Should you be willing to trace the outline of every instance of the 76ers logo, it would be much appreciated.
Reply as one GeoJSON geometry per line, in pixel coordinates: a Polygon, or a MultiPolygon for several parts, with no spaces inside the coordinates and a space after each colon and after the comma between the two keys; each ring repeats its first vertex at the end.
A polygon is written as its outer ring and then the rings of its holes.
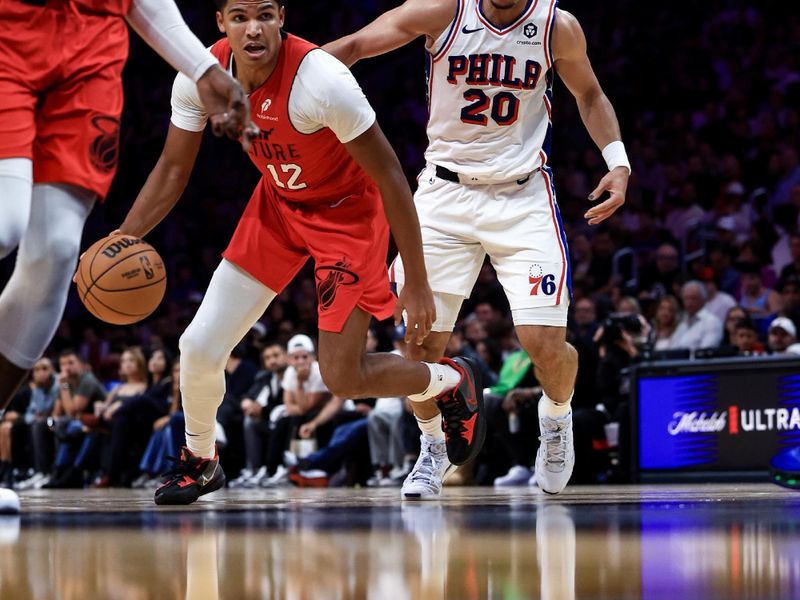
{"type": "Polygon", "coordinates": [[[529,282],[532,287],[531,288],[530,296],[538,296],[540,292],[544,295],[549,296],[553,295],[556,291],[555,275],[551,274],[545,275],[540,264],[532,264],[529,269],[529,282]]]}

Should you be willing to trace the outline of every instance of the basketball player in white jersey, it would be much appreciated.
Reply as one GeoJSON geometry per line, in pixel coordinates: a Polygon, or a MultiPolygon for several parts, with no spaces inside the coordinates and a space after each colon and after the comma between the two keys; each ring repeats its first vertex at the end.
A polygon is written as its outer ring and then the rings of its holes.
{"type": "MultiPolygon", "coordinates": [[[[609,218],[624,202],[630,168],[612,105],[601,89],[587,56],[584,33],[574,16],[556,8],[557,0],[408,0],[359,31],[324,47],[349,66],[362,58],[383,54],[425,35],[428,55],[429,108],[427,165],[420,177],[415,200],[421,224],[427,271],[436,302],[437,319],[423,346],[409,349],[413,357],[428,360],[442,356],[464,298],[469,295],[487,253],[507,294],[519,340],[530,356],[544,391],[539,407],[541,441],[531,482],[547,493],[561,493],[570,478],[574,462],[571,403],[577,369],[577,352],[566,341],[567,310],[570,299],[570,270],[566,237],[556,201],[551,169],[547,166],[551,134],[551,95],[555,72],[575,97],[585,126],[606,160],[609,171],[588,198],[597,201],[607,191],[608,198],[585,212],[591,226],[609,218]]],[[[412,472],[402,492],[438,496],[446,470],[440,468],[426,475],[412,472]]],[[[424,439],[441,438],[441,416],[434,403],[413,405],[424,439]]],[[[389,272],[400,288],[404,280],[403,263],[397,260],[389,272]]]]}

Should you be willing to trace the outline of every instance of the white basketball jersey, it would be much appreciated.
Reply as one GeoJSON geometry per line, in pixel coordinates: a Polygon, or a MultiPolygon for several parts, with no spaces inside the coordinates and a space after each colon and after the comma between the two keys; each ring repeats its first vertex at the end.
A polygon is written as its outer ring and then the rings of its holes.
{"type": "Polygon", "coordinates": [[[451,26],[429,47],[428,68],[429,120],[427,129],[429,144],[426,154],[427,161],[447,168],[457,173],[486,182],[505,181],[524,176],[547,164],[551,133],[551,91],[553,76],[553,61],[551,43],[557,0],[529,0],[519,18],[504,28],[494,25],[483,13],[480,0],[457,0],[457,11],[451,26]]]}

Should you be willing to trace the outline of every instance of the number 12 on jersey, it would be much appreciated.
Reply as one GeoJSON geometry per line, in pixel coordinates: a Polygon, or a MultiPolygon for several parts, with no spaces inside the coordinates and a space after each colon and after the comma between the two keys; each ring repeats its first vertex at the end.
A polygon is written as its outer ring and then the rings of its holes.
{"type": "Polygon", "coordinates": [[[490,116],[495,123],[500,126],[508,126],[517,121],[519,114],[519,99],[512,92],[502,91],[496,94],[491,98],[481,89],[473,88],[464,92],[464,99],[472,103],[461,110],[461,121],[466,123],[484,126],[488,125],[488,117],[484,113],[491,107],[490,116]]]}
{"type": "Polygon", "coordinates": [[[281,164],[280,167],[283,177],[278,172],[274,164],[267,164],[266,167],[269,171],[278,187],[283,189],[294,190],[301,190],[307,187],[307,183],[297,183],[302,172],[302,168],[296,164],[281,164]]]}

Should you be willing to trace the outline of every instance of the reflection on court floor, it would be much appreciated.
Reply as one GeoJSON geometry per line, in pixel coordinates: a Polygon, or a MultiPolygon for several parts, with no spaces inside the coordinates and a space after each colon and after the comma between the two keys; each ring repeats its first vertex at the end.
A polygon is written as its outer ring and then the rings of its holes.
{"type": "Polygon", "coordinates": [[[117,599],[335,599],[358,598],[439,600],[485,598],[567,600],[579,598],[800,598],[800,544],[796,543],[800,496],[771,486],[703,486],[576,488],[557,498],[544,498],[531,492],[467,488],[448,491],[444,501],[431,503],[401,503],[389,491],[351,490],[224,493],[187,511],[155,510],[146,504],[147,496],[125,492],[38,492],[22,498],[27,510],[21,517],[0,517],[0,598],[117,599]]]}

